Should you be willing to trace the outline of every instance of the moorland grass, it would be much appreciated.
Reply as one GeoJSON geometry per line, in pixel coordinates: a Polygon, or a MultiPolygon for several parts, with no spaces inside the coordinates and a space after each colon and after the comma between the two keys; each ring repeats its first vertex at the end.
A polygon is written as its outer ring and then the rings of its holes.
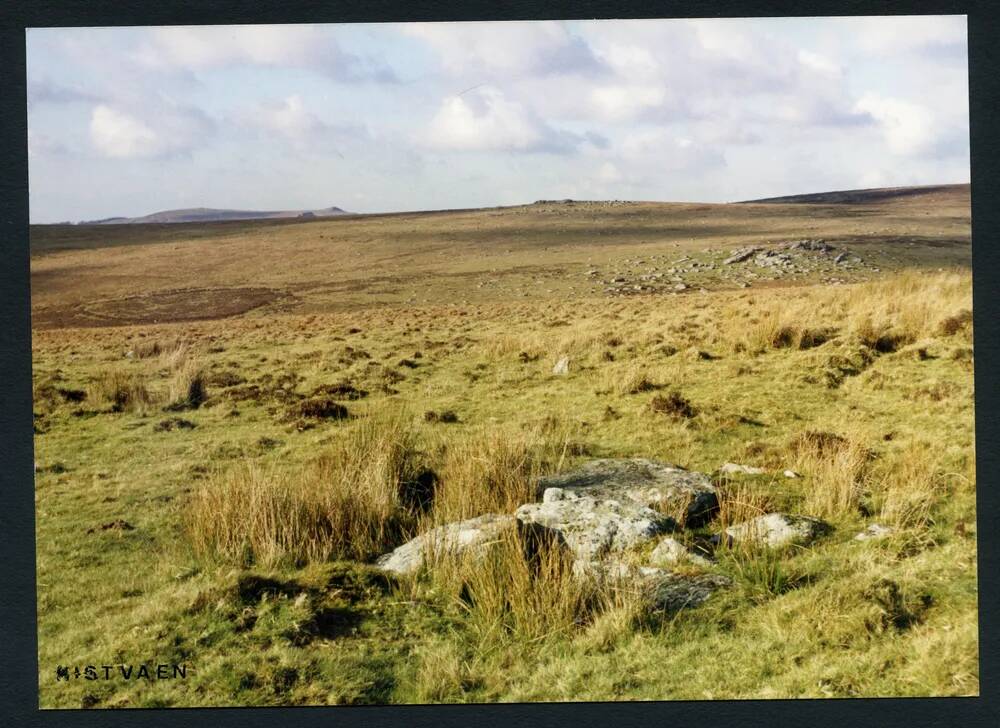
{"type": "Polygon", "coordinates": [[[912,273],[854,286],[750,290],[679,297],[666,307],[661,298],[367,310],[335,315],[275,316],[130,328],[35,332],[35,383],[52,382],[52,396],[36,404],[39,686],[43,707],[373,703],[377,702],[747,698],[902,695],[968,695],[978,693],[975,483],[972,382],[971,279],[966,272],[912,273]],[[702,606],[673,615],[645,615],[625,593],[571,580],[555,553],[532,562],[508,540],[498,543],[484,567],[444,563],[412,580],[389,580],[369,565],[376,556],[434,524],[487,512],[509,512],[529,496],[536,476],[569,468],[590,457],[652,457],[710,473],[729,460],[765,467],[767,474],[722,479],[719,516],[699,537],[772,509],[825,517],[834,529],[810,547],[762,553],[723,547],[714,570],[734,580],[702,606]],[[185,683],[54,683],[54,664],[105,664],[109,662],[184,661],[195,668],[185,683]],[[209,382],[201,406],[183,412],[194,428],[156,428],[173,400],[170,384],[182,359],[209,382]],[[285,417],[290,404],[321,389],[349,405],[351,416],[299,429],[285,417]],[[829,331],[824,342],[733,347],[755,321],[773,320],[799,331],[829,331]],[[186,356],[122,357],[141,332],[144,340],[188,341],[186,356]],[[664,416],[650,403],[675,391],[692,406],[691,417],[664,416]],[[608,386],[626,372],[639,372],[664,390],[608,386]],[[854,535],[874,522],[897,529],[886,539],[855,542],[854,535]],[[141,388],[147,404],[113,408],[117,392],[141,388]],[[572,357],[569,375],[551,374],[556,349],[572,357]],[[446,425],[423,418],[424,411],[454,412],[458,421],[446,425]],[[54,387],[87,392],[84,399],[61,397],[54,387]],[[899,336],[894,346],[879,344],[880,336],[899,336]],[[134,527],[101,529],[119,519],[134,527]]]}

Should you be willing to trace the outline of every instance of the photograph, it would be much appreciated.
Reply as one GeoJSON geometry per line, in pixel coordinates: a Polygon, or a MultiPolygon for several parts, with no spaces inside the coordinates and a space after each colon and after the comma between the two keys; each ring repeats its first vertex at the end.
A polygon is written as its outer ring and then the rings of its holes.
{"type": "Polygon", "coordinates": [[[968,24],[966,15],[849,16],[56,27],[25,28],[27,152],[35,550],[37,705],[45,710],[960,697],[980,696],[968,24]]]}

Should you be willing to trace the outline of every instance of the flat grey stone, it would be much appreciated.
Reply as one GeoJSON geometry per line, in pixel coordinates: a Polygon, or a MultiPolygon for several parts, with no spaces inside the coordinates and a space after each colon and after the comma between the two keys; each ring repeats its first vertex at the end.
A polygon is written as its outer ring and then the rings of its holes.
{"type": "Polygon", "coordinates": [[[750,541],[759,542],[770,547],[778,547],[790,544],[807,545],[824,533],[830,530],[829,525],[818,519],[809,517],[776,513],[770,513],[726,529],[725,534],[735,543],[750,541]]]}
{"type": "Polygon", "coordinates": [[[515,526],[514,516],[505,514],[488,514],[471,519],[448,524],[432,529],[378,558],[375,564],[384,570],[400,574],[411,574],[419,570],[427,557],[436,552],[443,552],[453,555],[459,555],[469,552],[483,551],[488,544],[497,540],[505,529],[515,526]]]}
{"type": "Polygon", "coordinates": [[[540,478],[538,484],[539,494],[548,488],[558,488],[602,500],[632,501],[657,510],[674,518],[680,525],[696,527],[709,521],[718,509],[718,496],[710,478],[706,474],[687,470],[655,460],[640,458],[626,459],[601,459],[589,461],[577,469],[566,473],[540,478]]]}

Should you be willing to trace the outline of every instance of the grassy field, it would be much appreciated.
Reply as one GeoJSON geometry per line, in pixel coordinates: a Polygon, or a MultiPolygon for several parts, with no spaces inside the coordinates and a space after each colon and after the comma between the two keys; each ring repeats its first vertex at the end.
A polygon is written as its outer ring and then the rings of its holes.
{"type": "Polygon", "coordinates": [[[487,210],[338,218],[333,220],[161,226],[37,227],[31,231],[40,705],[44,707],[110,707],[954,695],[978,694],[973,362],[968,187],[853,204],[550,203],[487,210]],[[710,473],[728,461],[765,468],[763,475],[717,476],[722,512],[700,535],[757,513],[780,510],[820,516],[835,528],[810,547],[767,552],[721,549],[711,570],[733,579],[703,606],[673,614],[649,613],[624,591],[584,592],[554,554],[537,575],[501,544],[486,564],[443,563],[411,579],[392,579],[371,565],[374,558],[437,523],[516,508],[538,475],[565,470],[593,457],[651,457],[710,473]],[[56,680],[56,665],[188,664],[187,679],[56,680]],[[723,263],[733,250],[751,245],[791,253],[788,264],[723,263]],[[889,538],[858,542],[853,536],[874,522],[894,528],[889,538]],[[826,253],[779,247],[800,239],[822,239],[835,249],[826,253]],[[551,373],[562,356],[569,357],[569,374],[551,373]]]}

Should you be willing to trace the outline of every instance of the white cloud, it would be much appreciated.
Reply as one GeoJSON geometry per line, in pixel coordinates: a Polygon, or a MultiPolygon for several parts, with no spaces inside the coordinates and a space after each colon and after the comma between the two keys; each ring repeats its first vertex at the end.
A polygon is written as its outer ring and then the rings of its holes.
{"type": "Polygon", "coordinates": [[[424,138],[428,146],[440,150],[483,151],[566,151],[576,140],[570,135],[558,133],[523,104],[508,98],[496,87],[484,86],[459,95],[446,98],[431,121],[424,138]]]}
{"type": "Polygon", "coordinates": [[[242,65],[277,67],[309,68],[343,80],[373,79],[383,81],[395,80],[392,71],[383,64],[342,51],[338,43],[324,26],[286,25],[242,25],[238,26],[165,26],[152,29],[150,39],[137,50],[134,57],[141,65],[160,70],[174,69],[203,70],[242,65]]]}
{"type": "Polygon", "coordinates": [[[635,119],[640,116],[643,112],[663,106],[667,98],[667,90],[662,86],[621,84],[623,85],[603,85],[592,89],[590,96],[592,107],[600,119],[615,121],[635,119]]]}
{"type": "Polygon", "coordinates": [[[623,175],[616,165],[610,162],[604,162],[598,170],[597,175],[598,180],[605,183],[614,183],[619,182],[623,179],[623,175]]]}
{"type": "Polygon", "coordinates": [[[340,155],[339,146],[349,144],[355,148],[359,142],[370,140],[371,135],[367,127],[360,125],[328,122],[309,109],[300,95],[294,94],[278,102],[262,102],[236,115],[235,120],[240,125],[277,138],[289,144],[298,152],[331,152],[340,155]]]}
{"type": "Polygon", "coordinates": [[[278,105],[260,105],[255,119],[260,126],[276,132],[295,142],[304,142],[314,135],[322,132],[329,127],[317,116],[305,107],[300,96],[291,95],[278,105]]]}
{"type": "Polygon", "coordinates": [[[702,170],[725,165],[724,157],[717,148],[701,144],[690,137],[680,136],[669,130],[662,128],[653,128],[629,134],[623,139],[618,147],[619,158],[629,162],[631,167],[642,169],[646,174],[653,175],[662,172],[672,172],[702,170]]]}
{"type": "Polygon", "coordinates": [[[889,149],[895,154],[904,155],[913,155],[930,151],[938,139],[933,116],[929,109],[919,104],[900,99],[884,97],[872,93],[864,95],[857,103],[856,110],[867,113],[876,119],[880,126],[889,149]]]}
{"type": "Polygon", "coordinates": [[[509,75],[530,73],[541,75],[591,73],[601,70],[601,66],[587,43],[581,38],[572,34],[565,23],[554,21],[531,21],[526,22],[454,23],[423,23],[401,24],[396,27],[404,34],[422,40],[438,54],[445,69],[454,74],[487,74],[494,78],[500,74],[509,80],[509,75]]]}
{"type": "Polygon", "coordinates": [[[130,115],[104,105],[99,105],[93,109],[90,125],[91,140],[97,149],[107,156],[121,158],[155,156],[162,152],[162,142],[158,134],[142,121],[130,115]]]}
{"type": "Polygon", "coordinates": [[[897,56],[901,53],[919,52],[937,54],[964,53],[967,42],[967,25],[965,16],[929,16],[900,16],[882,17],[876,16],[847,18],[842,21],[850,27],[855,41],[864,52],[877,56],[897,56]]]}
{"type": "Polygon", "coordinates": [[[838,78],[843,75],[843,68],[832,60],[820,54],[801,49],[797,53],[797,60],[803,66],[822,75],[838,78]]]}
{"type": "Polygon", "coordinates": [[[161,157],[188,152],[203,142],[205,137],[212,131],[212,124],[202,113],[189,109],[158,109],[142,118],[132,113],[101,103],[93,109],[89,126],[90,138],[93,145],[104,156],[121,159],[161,157]]]}

